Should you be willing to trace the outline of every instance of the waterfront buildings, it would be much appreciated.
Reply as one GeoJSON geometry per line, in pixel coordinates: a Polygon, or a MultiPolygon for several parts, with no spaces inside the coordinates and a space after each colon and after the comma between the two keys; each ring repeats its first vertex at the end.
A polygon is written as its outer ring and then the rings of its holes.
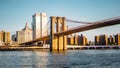
{"type": "Polygon", "coordinates": [[[116,45],[120,45],[120,33],[118,34],[116,34],[115,37],[115,43],[116,45]]]}
{"type": "Polygon", "coordinates": [[[67,45],[70,45],[70,38],[72,37],[68,36],[67,37],[67,45]]]}
{"type": "Polygon", "coordinates": [[[28,24],[27,21],[25,27],[21,30],[16,32],[17,40],[18,45],[19,44],[25,42],[33,40],[32,39],[32,28],[31,30],[28,26],[28,24]]]}
{"type": "Polygon", "coordinates": [[[108,39],[107,35],[100,35],[99,40],[99,44],[102,45],[108,45],[108,39]]]}
{"type": "Polygon", "coordinates": [[[75,34],[74,36],[72,35],[67,38],[68,39],[67,43],[68,41],[68,45],[87,45],[88,43],[88,41],[86,37],[81,34],[81,36],[75,34]]]}
{"type": "Polygon", "coordinates": [[[74,45],[74,36],[71,35],[70,40],[70,45],[74,45]]]}
{"type": "Polygon", "coordinates": [[[5,45],[11,44],[10,43],[10,32],[1,31],[0,34],[0,45],[6,44],[5,45]]]}
{"type": "Polygon", "coordinates": [[[109,36],[108,41],[108,45],[114,45],[115,43],[115,38],[111,36],[109,36]]]}
{"type": "Polygon", "coordinates": [[[78,45],[78,35],[75,34],[74,39],[74,44],[77,45],[78,45]]]}
{"type": "Polygon", "coordinates": [[[99,36],[95,36],[95,45],[99,45],[99,36]]]}
{"type": "MultiPolygon", "coordinates": [[[[109,36],[108,38],[108,36],[104,34],[102,35],[95,36],[95,39],[94,44],[91,45],[103,45],[101,46],[105,45],[107,46],[110,45],[120,45],[120,34],[116,34],[115,36],[109,36]]],[[[82,35],[72,35],[67,38],[68,40],[68,45],[90,45],[91,44],[91,40],[88,44],[88,41],[86,37],[81,34],[82,35]]]]}
{"type": "Polygon", "coordinates": [[[32,24],[33,36],[33,40],[43,36],[43,35],[47,35],[48,33],[48,32],[47,28],[48,30],[47,25],[48,27],[47,21],[47,17],[46,13],[37,13],[33,15],[32,18],[32,24]]]}
{"type": "Polygon", "coordinates": [[[88,43],[87,38],[85,36],[84,37],[82,33],[81,36],[78,36],[78,45],[87,45],[88,43]]]}
{"type": "Polygon", "coordinates": [[[102,35],[98,36],[95,36],[95,45],[108,45],[108,39],[107,35],[102,35]]]}

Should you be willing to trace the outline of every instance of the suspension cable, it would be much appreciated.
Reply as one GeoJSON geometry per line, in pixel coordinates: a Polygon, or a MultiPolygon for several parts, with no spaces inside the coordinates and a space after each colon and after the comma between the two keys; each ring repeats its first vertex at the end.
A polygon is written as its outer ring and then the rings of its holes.
{"type": "Polygon", "coordinates": [[[47,34],[48,34],[49,29],[48,31],[49,28],[50,28],[49,24],[49,20],[46,25],[45,25],[43,29],[44,29],[44,33],[43,31],[42,34],[43,36],[47,34]],[[49,27],[48,27],[48,26],[49,26],[49,27]]]}
{"type": "Polygon", "coordinates": [[[77,21],[69,19],[66,18],[66,21],[70,22],[75,23],[87,24],[92,24],[94,23],[86,22],[77,21]]]}
{"type": "Polygon", "coordinates": [[[46,25],[45,25],[43,29],[46,29],[44,28],[48,27],[49,23],[49,20],[46,25]]]}

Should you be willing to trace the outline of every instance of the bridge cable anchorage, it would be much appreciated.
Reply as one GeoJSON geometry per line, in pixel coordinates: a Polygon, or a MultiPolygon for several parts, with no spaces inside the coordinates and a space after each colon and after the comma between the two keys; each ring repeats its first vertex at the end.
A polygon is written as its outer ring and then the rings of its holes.
{"type": "Polygon", "coordinates": [[[68,19],[66,17],[66,21],[70,22],[75,23],[87,24],[94,24],[91,22],[85,22],[79,21],[68,19]]]}

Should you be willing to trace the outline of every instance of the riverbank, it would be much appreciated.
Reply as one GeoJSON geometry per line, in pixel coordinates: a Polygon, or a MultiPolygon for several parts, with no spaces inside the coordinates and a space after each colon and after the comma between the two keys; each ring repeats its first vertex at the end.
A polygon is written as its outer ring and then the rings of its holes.
{"type": "Polygon", "coordinates": [[[69,50],[86,50],[93,49],[97,50],[110,49],[120,49],[120,46],[119,45],[115,45],[111,46],[110,45],[108,46],[98,45],[86,46],[78,46],[68,45],[67,48],[69,50]]]}
{"type": "Polygon", "coordinates": [[[29,47],[21,46],[0,46],[0,51],[37,51],[41,50],[48,51],[49,49],[48,48],[44,48],[39,46],[33,46],[29,47]]]}
{"type": "MultiPolygon", "coordinates": [[[[0,51],[49,51],[49,47],[35,46],[0,46],[0,51]]],[[[94,49],[95,50],[99,50],[112,49],[120,49],[120,46],[74,46],[68,45],[67,48],[67,50],[90,50],[94,49]]]]}

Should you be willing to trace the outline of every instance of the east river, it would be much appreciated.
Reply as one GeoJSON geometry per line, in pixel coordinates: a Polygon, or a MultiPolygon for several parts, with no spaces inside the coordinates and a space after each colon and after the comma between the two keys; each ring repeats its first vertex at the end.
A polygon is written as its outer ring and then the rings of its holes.
{"type": "Polygon", "coordinates": [[[0,51],[0,68],[119,68],[120,66],[120,50],[69,50],[65,52],[56,53],[44,51],[0,51]]]}

